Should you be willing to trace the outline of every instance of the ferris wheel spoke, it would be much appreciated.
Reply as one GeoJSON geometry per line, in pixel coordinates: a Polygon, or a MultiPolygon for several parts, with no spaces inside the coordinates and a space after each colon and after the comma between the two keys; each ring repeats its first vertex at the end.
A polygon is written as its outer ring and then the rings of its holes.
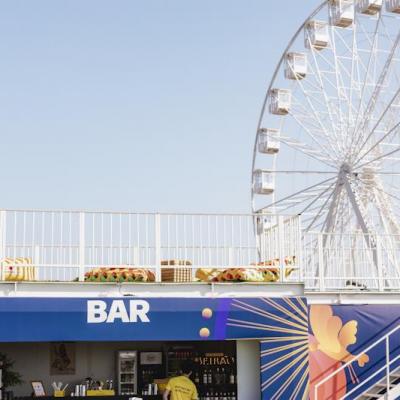
{"type": "Polygon", "coordinates": [[[302,106],[295,105],[290,112],[290,114],[293,118],[306,132],[308,136],[310,136],[314,143],[316,143],[319,150],[323,145],[322,150],[326,155],[328,157],[333,160],[333,159],[337,158],[337,154],[338,150],[335,149],[338,139],[334,137],[327,137],[318,125],[315,125],[315,121],[309,116],[304,114],[305,110],[302,106]]]}
{"type": "MultiPolygon", "coordinates": [[[[344,194],[343,190],[339,191],[336,199],[332,199],[332,204],[335,200],[336,204],[332,206],[334,207],[330,207],[327,217],[323,223],[323,229],[330,233],[335,232],[337,227],[344,224],[344,219],[345,212],[348,208],[348,203],[344,194]]],[[[348,213],[346,213],[346,218],[349,218],[348,213]]]]}
{"type": "MultiPolygon", "coordinates": [[[[383,171],[379,171],[374,173],[377,175],[383,175],[396,176],[400,176],[400,172],[393,172],[383,171]]],[[[400,188],[397,188],[397,190],[400,190],[400,188]]]]}
{"type": "Polygon", "coordinates": [[[270,204],[266,207],[263,208],[263,210],[274,207],[284,202],[287,202],[292,200],[297,196],[307,196],[307,192],[311,193],[312,196],[315,195],[315,190],[313,193],[311,189],[315,189],[319,187],[321,188],[325,184],[336,178],[332,177],[307,187],[281,199],[270,204]]]}
{"type": "MultiPolygon", "coordinates": [[[[316,203],[316,206],[311,208],[306,212],[302,214],[302,222],[304,226],[307,226],[307,222],[308,223],[314,219],[317,211],[320,210],[321,206],[321,201],[320,201],[316,203]]],[[[327,196],[323,198],[321,198],[322,201],[326,201],[327,196]]],[[[317,225],[313,224],[314,227],[317,225]]],[[[321,222],[321,226],[322,224],[324,222],[321,222]]]]}
{"type": "Polygon", "coordinates": [[[328,141],[333,152],[338,156],[338,145],[341,141],[337,134],[338,129],[332,117],[332,113],[329,104],[327,104],[328,99],[324,98],[320,99],[317,97],[322,95],[321,91],[308,91],[302,84],[298,84],[301,85],[303,95],[308,96],[310,102],[315,102],[319,109],[315,109],[314,115],[318,114],[318,119],[317,121],[308,114],[307,109],[303,104],[302,100],[293,95],[293,108],[292,113],[297,114],[297,118],[306,121],[312,121],[311,127],[316,130],[321,138],[328,141]],[[331,139],[327,131],[331,132],[334,137],[331,139]],[[329,128],[328,125],[330,121],[331,126],[329,128]],[[323,116],[324,119],[320,118],[323,116]]]}
{"type": "Polygon", "coordinates": [[[334,159],[330,153],[326,151],[325,147],[322,143],[320,138],[318,138],[318,135],[312,132],[310,128],[308,128],[293,112],[290,114],[297,123],[297,124],[303,128],[303,129],[314,142],[318,145],[319,151],[323,154],[326,159],[330,160],[330,165],[335,165],[335,163],[334,159]]]}
{"type": "Polygon", "coordinates": [[[333,114],[331,108],[331,102],[328,97],[327,93],[325,89],[325,86],[317,59],[316,54],[315,55],[316,51],[313,47],[311,47],[311,51],[315,65],[316,73],[312,65],[310,63],[310,67],[313,72],[318,78],[319,87],[323,95],[328,113],[332,131],[336,137],[338,137],[337,132],[337,127],[334,121],[333,114]]]}
{"type": "MultiPolygon", "coordinates": [[[[380,94],[391,65],[393,60],[394,55],[399,45],[400,41],[400,32],[399,32],[393,44],[377,82],[374,90],[367,105],[366,110],[363,116],[372,116],[380,94]]],[[[357,140],[355,144],[357,146],[362,137],[364,131],[370,119],[366,117],[360,129],[359,125],[356,129],[360,132],[358,136],[357,140]]]]}
{"type": "MultiPolygon", "coordinates": [[[[382,13],[379,13],[376,24],[372,40],[370,40],[368,35],[365,30],[362,23],[360,31],[363,31],[365,37],[370,44],[368,62],[362,85],[359,104],[358,109],[356,115],[357,117],[354,125],[354,129],[351,136],[354,138],[356,131],[357,126],[358,126],[361,115],[364,115],[362,108],[364,104],[362,100],[364,96],[368,81],[371,77],[370,75],[370,71],[374,57],[376,57],[376,49],[378,37],[379,27],[381,23],[382,17],[382,13]]],[[[351,142],[350,148],[353,144],[351,142]]]]}
{"type": "Polygon", "coordinates": [[[315,198],[315,196],[319,196],[321,192],[326,188],[326,186],[322,186],[318,188],[315,188],[306,192],[302,192],[295,195],[290,196],[290,198],[282,199],[257,211],[258,212],[272,209],[277,210],[281,213],[289,209],[293,209],[294,206],[297,209],[304,203],[308,202],[315,198]]]}
{"type": "Polygon", "coordinates": [[[361,165],[357,164],[360,162],[370,153],[379,146],[382,141],[391,134],[395,132],[400,126],[400,122],[398,122],[389,132],[385,134],[383,138],[376,143],[366,152],[356,160],[355,165],[355,169],[363,168],[363,167],[381,159],[386,158],[400,151],[400,146],[398,146],[393,150],[385,154],[379,156],[361,165]]]}
{"type": "Polygon", "coordinates": [[[317,213],[312,219],[309,225],[307,226],[306,231],[306,232],[311,230],[311,229],[318,220],[320,218],[321,218],[324,213],[327,213],[326,207],[329,202],[333,196],[334,195],[334,191],[332,191],[328,197],[326,199],[322,205],[318,210],[317,213]]]}
{"type": "Polygon", "coordinates": [[[306,144],[300,142],[294,139],[288,137],[280,136],[277,140],[290,148],[294,149],[307,156],[308,157],[318,161],[325,165],[330,167],[334,167],[334,165],[331,158],[329,158],[323,153],[306,144]]]}
{"type": "MultiPolygon", "coordinates": [[[[299,80],[298,82],[299,86],[303,93],[306,99],[307,103],[311,109],[313,115],[318,125],[320,126],[321,130],[325,136],[325,137],[329,138],[330,137],[326,129],[326,125],[322,122],[319,114],[315,108],[315,107],[312,100],[313,98],[304,88],[303,84],[299,80]]],[[[329,143],[332,150],[333,151],[337,154],[337,151],[335,147],[332,143],[329,143]]],[[[325,106],[324,102],[319,104],[321,105],[321,104],[325,106]]]]}
{"type": "Polygon", "coordinates": [[[314,175],[333,175],[331,174],[337,175],[337,172],[335,171],[327,171],[303,170],[275,170],[274,169],[273,174],[294,174],[309,175],[307,174],[314,175]]]}
{"type": "Polygon", "coordinates": [[[385,182],[385,184],[390,190],[391,192],[395,191],[393,192],[400,192],[400,188],[396,186],[395,186],[389,182],[385,182]]]}
{"type": "Polygon", "coordinates": [[[374,202],[378,211],[382,224],[384,227],[386,234],[391,235],[395,234],[399,236],[400,232],[398,222],[398,216],[393,211],[393,209],[390,204],[389,197],[392,197],[393,199],[400,200],[399,197],[387,192],[379,185],[374,188],[374,202]]]}
{"type": "MultiPolygon", "coordinates": [[[[387,24],[386,26],[385,22],[384,20],[382,25],[384,29],[384,32],[388,41],[390,42],[392,46],[396,43],[395,42],[393,39],[393,38],[388,31],[387,24]]],[[[397,70],[393,70],[395,78],[396,78],[398,84],[399,82],[400,84],[400,79],[397,70]]],[[[394,56],[394,53],[393,56],[393,61],[399,62],[400,61],[399,58],[394,56]]]]}
{"type": "Polygon", "coordinates": [[[348,150],[345,158],[347,158],[352,150],[356,136],[356,129],[359,122],[359,119],[363,117],[365,108],[364,95],[365,95],[368,81],[372,81],[371,68],[373,61],[377,59],[376,50],[379,28],[381,21],[382,13],[379,13],[371,39],[370,36],[366,31],[362,23],[353,25],[353,46],[352,50],[347,46],[352,55],[352,68],[355,63],[355,68],[357,77],[354,77],[354,73],[352,72],[351,77],[350,88],[351,92],[350,99],[352,103],[354,97],[353,93],[355,89],[357,92],[356,99],[356,104],[349,111],[353,110],[353,114],[351,117],[352,124],[350,124],[350,113],[349,115],[347,128],[348,136],[347,146],[348,150]],[[364,40],[366,39],[369,46],[366,50],[360,46],[358,46],[357,39],[361,40],[361,36],[364,40]],[[368,52],[368,59],[364,61],[362,56],[363,52],[368,52]],[[357,89],[353,87],[357,85],[357,89]]]}
{"type": "Polygon", "coordinates": [[[330,186],[317,196],[315,198],[312,202],[308,204],[306,208],[305,208],[300,212],[300,216],[301,215],[312,209],[312,206],[322,199],[323,199],[326,194],[332,189],[335,184],[335,182],[333,182],[330,186]]]}
{"type": "MultiPolygon", "coordinates": [[[[350,84],[349,103],[347,119],[347,125],[346,129],[347,133],[349,130],[351,119],[352,119],[355,112],[355,110],[352,102],[353,98],[354,79],[354,75],[356,68],[358,72],[358,62],[356,67],[355,65],[355,60],[359,61],[358,50],[356,44],[356,26],[358,26],[354,24],[353,27],[353,36],[351,53],[352,55],[351,65],[350,84]],[[357,48],[357,53],[355,54],[356,50],[357,48]]],[[[345,141],[348,142],[348,139],[345,141]]],[[[341,40],[343,41],[342,37],[341,40]]],[[[347,44],[346,47],[348,47],[347,44]]]]}
{"type": "MultiPolygon", "coordinates": [[[[331,24],[330,27],[330,34],[332,42],[332,48],[334,60],[334,67],[336,78],[336,87],[338,103],[339,117],[339,119],[340,127],[344,119],[342,107],[343,94],[343,90],[341,90],[341,87],[344,86],[342,81],[341,80],[342,78],[339,72],[338,57],[336,47],[335,33],[335,29],[331,24]]],[[[344,133],[342,133],[342,136],[344,140],[344,133]]],[[[342,132],[342,129],[339,130],[342,132]]]]}
{"type": "MultiPolygon", "coordinates": [[[[280,213],[285,213],[289,210],[293,208],[293,206],[299,207],[312,199],[315,200],[316,197],[317,199],[316,203],[318,203],[318,201],[324,200],[325,198],[326,197],[319,192],[317,192],[314,194],[310,193],[310,195],[306,197],[304,196],[300,198],[289,201],[287,203],[283,203],[275,208],[277,211],[278,209],[280,213]]],[[[303,215],[303,213],[299,211],[298,215],[303,215]]],[[[326,189],[323,193],[327,193],[326,189]]],[[[306,208],[308,207],[307,205],[306,208]]]]}
{"type": "MultiPolygon", "coordinates": [[[[307,83],[301,84],[299,82],[299,86],[300,86],[304,95],[310,99],[314,103],[315,110],[318,114],[318,118],[321,113],[328,115],[328,111],[326,109],[326,102],[322,92],[320,88],[315,86],[311,80],[308,80],[307,83]],[[305,87],[310,85],[311,89],[305,87]]],[[[300,104],[304,105],[303,99],[296,96],[296,93],[294,93],[294,99],[300,104]]],[[[325,128],[320,129],[326,130],[329,128],[323,127],[325,128]]]]}
{"type": "Polygon", "coordinates": [[[375,187],[375,189],[394,199],[400,201],[400,197],[395,195],[392,193],[385,191],[382,189],[375,187]]]}
{"type": "Polygon", "coordinates": [[[343,82],[341,74],[340,76],[341,80],[340,84],[343,86],[343,100],[348,103],[344,105],[347,109],[346,128],[342,130],[346,133],[344,140],[345,142],[345,148],[351,148],[351,145],[354,139],[354,134],[350,134],[350,127],[355,125],[354,116],[358,119],[363,103],[363,96],[360,94],[356,96],[359,100],[358,105],[353,104],[354,92],[361,92],[360,85],[360,79],[355,77],[355,74],[360,75],[360,69],[368,78],[368,68],[364,63],[361,56],[359,54],[359,50],[357,44],[356,45],[357,31],[356,24],[354,24],[352,31],[352,43],[351,48],[338,30],[336,32],[337,36],[349,55],[347,56],[337,56],[337,65],[340,70],[344,72],[348,78],[349,82],[347,85],[343,82]],[[351,65],[348,70],[345,64],[348,59],[351,59],[351,65]]]}
{"type": "MultiPolygon", "coordinates": [[[[394,96],[392,98],[384,111],[370,132],[367,136],[362,144],[358,150],[358,153],[360,153],[373,135],[388,112],[389,111],[400,94],[400,87],[396,92],[394,96]]],[[[364,157],[370,151],[374,148],[379,145],[380,141],[381,142],[393,132],[393,130],[391,130],[386,134],[384,135],[382,139],[371,148],[366,154],[361,157],[364,157]]],[[[396,128],[400,125],[398,124],[397,124],[396,128]]]]}
{"type": "Polygon", "coordinates": [[[395,215],[395,212],[394,214],[393,209],[388,203],[388,198],[392,196],[393,196],[393,199],[398,200],[400,200],[400,197],[386,191],[381,187],[376,187],[375,190],[377,192],[381,195],[378,197],[379,203],[384,204],[383,208],[389,211],[389,213],[395,215]]]}
{"type": "MultiPolygon", "coordinates": [[[[290,112],[290,115],[297,124],[301,126],[308,135],[319,148],[323,144],[325,148],[327,139],[324,137],[323,133],[320,129],[320,127],[314,124],[314,120],[310,117],[306,115],[302,114],[302,107],[297,108],[297,106],[293,106],[290,112]],[[314,136],[309,136],[312,134],[314,136]]],[[[324,153],[328,150],[324,149],[324,153]]],[[[304,140],[307,142],[309,141],[304,140]]]]}

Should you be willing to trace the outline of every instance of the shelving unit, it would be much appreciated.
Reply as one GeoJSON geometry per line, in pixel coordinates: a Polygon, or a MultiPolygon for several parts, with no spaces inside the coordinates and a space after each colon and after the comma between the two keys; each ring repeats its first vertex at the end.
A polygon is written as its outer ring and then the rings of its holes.
{"type": "Polygon", "coordinates": [[[237,377],[236,352],[229,352],[225,349],[221,349],[215,352],[211,353],[209,349],[203,349],[198,346],[188,347],[174,346],[167,349],[167,376],[170,377],[181,375],[180,366],[183,361],[190,359],[194,361],[194,368],[191,378],[197,388],[200,400],[209,398],[222,400],[226,397],[227,400],[236,399],[237,395],[237,377]]]}
{"type": "Polygon", "coordinates": [[[130,395],[137,394],[137,351],[118,351],[117,353],[118,393],[120,395],[130,395]]]}

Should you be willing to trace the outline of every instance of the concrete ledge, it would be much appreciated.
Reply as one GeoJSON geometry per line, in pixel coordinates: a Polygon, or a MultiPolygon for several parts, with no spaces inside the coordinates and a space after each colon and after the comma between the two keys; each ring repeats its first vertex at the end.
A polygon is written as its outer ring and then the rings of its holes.
{"type": "Polygon", "coordinates": [[[149,297],[282,297],[305,296],[309,304],[400,304],[400,291],[388,291],[384,292],[372,291],[357,291],[353,290],[322,292],[305,290],[303,284],[297,283],[105,283],[83,282],[0,282],[0,297],[121,297],[126,296],[149,297]]]}
{"type": "Polygon", "coordinates": [[[309,304],[361,304],[400,304],[400,291],[387,291],[383,292],[375,291],[358,291],[346,290],[348,291],[326,292],[306,291],[304,294],[309,304]]]}
{"type": "Polygon", "coordinates": [[[304,292],[304,284],[294,283],[175,283],[105,283],[83,282],[0,282],[0,297],[10,296],[25,297],[118,297],[127,296],[150,297],[280,297],[303,296],[304,292]]]}

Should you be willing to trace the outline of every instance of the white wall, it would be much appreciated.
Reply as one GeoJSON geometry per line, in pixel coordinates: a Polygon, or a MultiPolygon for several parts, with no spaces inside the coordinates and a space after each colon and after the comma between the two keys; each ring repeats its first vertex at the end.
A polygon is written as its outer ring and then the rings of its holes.
{"type": "Polygon", "coordinates": [[[237,358],[238,392],[238,400],[261,400],[260,387],[260,345],[258,341],[246,341],[242,340],[237,342],[237,358]]]}

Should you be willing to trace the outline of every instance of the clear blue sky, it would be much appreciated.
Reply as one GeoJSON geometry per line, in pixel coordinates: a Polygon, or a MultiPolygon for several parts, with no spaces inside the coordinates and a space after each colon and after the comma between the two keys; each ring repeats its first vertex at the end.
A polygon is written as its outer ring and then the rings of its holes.
{"type": "Polygon", "coordinates": [[[201,0],[3,0],[0,5],[0,96],[1,208],[75,208],[129,210],[137,211],[246,212],[250,210],[249,180],[255,129],[267,84],[282,51],[297,28],[318,4],[320,0],[201,0]]]}

